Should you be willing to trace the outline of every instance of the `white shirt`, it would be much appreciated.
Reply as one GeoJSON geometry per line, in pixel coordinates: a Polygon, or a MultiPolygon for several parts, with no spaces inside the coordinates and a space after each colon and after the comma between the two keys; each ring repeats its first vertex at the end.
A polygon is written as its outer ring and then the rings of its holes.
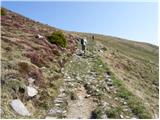
{"type": "Polygon", "coordinates": [[[84,40],[84,45],[88,44],[87,43],[87,40],[85,38],[84,40]]]}

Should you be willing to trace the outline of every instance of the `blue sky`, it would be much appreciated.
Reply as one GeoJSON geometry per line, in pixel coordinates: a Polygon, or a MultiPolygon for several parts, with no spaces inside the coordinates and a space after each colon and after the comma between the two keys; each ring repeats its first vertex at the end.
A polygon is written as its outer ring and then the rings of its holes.
{"type": "Polygon", "coordinates": [[[26,2],[13,2],[2,2],[2,6],[16,12],[40,22],[62,29],[67,30],[74,31],[87,32],[96,33],[114,36],[144,42],[146,42],[158,45],[158,6],[157,2],[100,2],[63,2],[26,2]]]}

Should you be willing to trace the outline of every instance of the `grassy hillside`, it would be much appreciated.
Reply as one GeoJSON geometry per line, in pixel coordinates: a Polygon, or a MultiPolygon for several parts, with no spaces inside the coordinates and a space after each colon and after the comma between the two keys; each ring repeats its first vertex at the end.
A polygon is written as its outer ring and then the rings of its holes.
{"type": "Polygon", "coordinates": [[[56,44],[52,44],[48,41],[47,36],[51,35],[51,33],[56,31],[59,29],[52,28],[47,25],[41,24],[38,22],[33,21],[18,14],[12,12],[3,8],[4,13],[1,19],[1,55],[2,53],[1,61],[2,65],[1,88],[2,88],[1,97],[2,108],[3,112],[2,117],[5,118],[26,118],[19,115],[14,112],[10,105],[12,99],[20,99],[28,108],[33,114],[30,118],[44,118],[45,114],[52,105],[53,100],[58,94],[60,85],[63,83],[63,73],[62,75],[61,70],[67,60],[73,53],[76,47],[75,38],[69,34],[64,34],[67,41],[67,48],[62,48],[56,44]],[[29,86],[29,79],[35,79],[34,84],[38,91],[38,95],[30,98],[27,94],[26,87],[29,86]],[[39,33],[44,38],[37,38],[39,33]]]}
{"type": "Polygon", "coordinates": [[[1,12],[3,13],[1,17],[1,74],[1,111],[2,118],[81,118],[107,118],[133,118],[158,118],[159,83],[158,72],[159,68],[158,57],[158,47],[147,43],[134,42],[119,38],[89,33],[82,33],[65,31],[42,24],[3,8],[1,12]],[[31,114],[30,116],[25,116],[17,114],[13,109],[10,104],[13,99],[20,99],[31,114]],[[63,36],[63,40],[65,39],[65,45],[63,47],[54,41],[58,37],[54,37],[53,43],[48,40],[48,36],[56,34],[57,31],[61,31],[59,36],[63,36]],[[81,47],[80,42],[78,38],[87,37],[88,43],[87,45],[86,56],[81,56],[79,55],[81,47]],[[32,85],[38,92],[36,95],[32,97],[27,94],[27,87],[31,85],[31,80],[35,80],[32,85]],[[106,74],[110,74],[110,80],[106,79],[106,74]],[[94,34],[94,39],[91,38],[94,34]]]}

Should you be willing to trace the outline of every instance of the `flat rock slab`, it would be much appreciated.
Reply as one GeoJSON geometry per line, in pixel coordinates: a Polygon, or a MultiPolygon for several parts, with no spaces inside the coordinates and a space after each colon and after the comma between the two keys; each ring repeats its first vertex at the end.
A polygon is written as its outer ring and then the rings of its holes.
{"type": "Polygon", "coordinates": [[[37,95],[38,91],[33,87],[27,86],[27,92],[28,96],[32,97],[36,95],[37,95]]]}
{"type": "Polygon", "coordinates": [[[48,115],[57,116],[59,114],[63,113],[63,110],[59,108],[53,108],[49,111],[48,115]]]}
{"type": "Polygon", "coordinates": [[[14,100],[12,100],[11,103],[12,108],[20,115],[25,116],[30,116],[31,114],[30,113],[21,101],[22,100],[16,99],[14,100]]]}

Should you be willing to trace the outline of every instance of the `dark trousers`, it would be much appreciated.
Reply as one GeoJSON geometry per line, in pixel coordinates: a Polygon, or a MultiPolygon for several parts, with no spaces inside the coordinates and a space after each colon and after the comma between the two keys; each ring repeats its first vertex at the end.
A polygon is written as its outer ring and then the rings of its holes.
{"type": "Polygon", "coordinates": [[[86,46],[82,44],[82,50],[84,53],[85,55],[85,52],[86,46]]]}

